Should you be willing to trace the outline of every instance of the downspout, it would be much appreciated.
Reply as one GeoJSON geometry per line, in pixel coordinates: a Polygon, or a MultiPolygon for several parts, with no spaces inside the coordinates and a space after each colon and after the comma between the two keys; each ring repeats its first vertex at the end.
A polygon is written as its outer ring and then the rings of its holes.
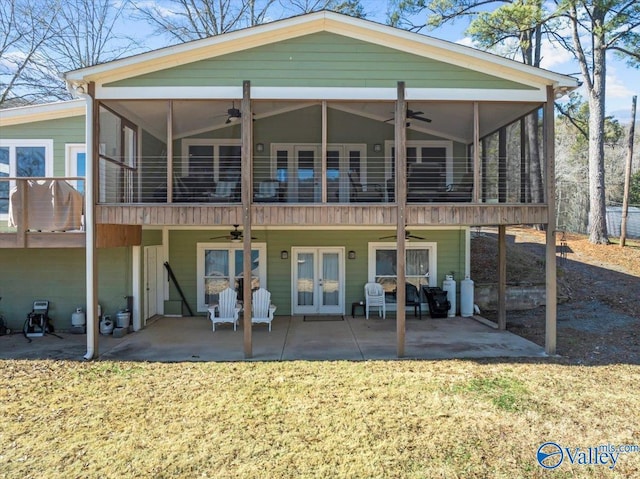
{"type": "Polygon", "coordinates": [[[94,194],[95,190],[94,173],[94,100],[90,90],[87,94],[84,89],[88,87],[92,89],[92,85],[78,87],[77,91],[86,101],[85,139],[86,143],[85,172],[85,226],[86,280],[87,333],[87,351],[83,358],[86,360],[94,359],[98,353],[98,330],[97,304],[95,282],[95,212],[94,208],[95,200],[94,194]]]}

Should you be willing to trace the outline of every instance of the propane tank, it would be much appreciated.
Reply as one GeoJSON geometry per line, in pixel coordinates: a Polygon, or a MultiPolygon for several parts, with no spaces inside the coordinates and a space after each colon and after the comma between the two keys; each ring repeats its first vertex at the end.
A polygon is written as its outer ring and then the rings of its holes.
{"type": "Polygon", "coordinates": [[[82,308],[79,307],[75,309],[77,310],[72,314],[71,320],[72,326],[77,327],[84,327],[86,323],[86,316],[82,308]]]}
{"type": "Polygon", "coordinates": [[[456,282],[453,278],[453,275],[445,275],[445,279],[443,283],[442,289],[447,292],[447,298],[450,302],[450,308],[448,311],[448,317],[454,317],[456,314],[456,282]]]}
{"type": "Polygon", "coordinates": [[[461,283],[461,294],[460,298],[461,302],[460,306],[461,316],[464,317],[468,317],[473,316],[474,310],[474,283],[467,274],[464,279],[461,283]]]}
{"type": "Polygon", "coordinates": [[[105,315],[100,322],[100,333],[104,335],[108,335],[112,333],[114,328],[114,324],[109,315],[105,315]]]}

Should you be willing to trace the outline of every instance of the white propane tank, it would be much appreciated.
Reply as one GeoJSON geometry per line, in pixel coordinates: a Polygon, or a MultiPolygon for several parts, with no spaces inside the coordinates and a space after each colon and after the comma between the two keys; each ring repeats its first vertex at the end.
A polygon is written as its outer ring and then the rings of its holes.
{"type": "Polygon", "coordinates": [[[77,327],[84,327],[86,323],[86,316],[82,308],[79,307],[75,309],[77,310],[72,314],[71,320],[72,326],[77,327]]]}
{"type": "Polygon", "coordinates": [[[114,328],[114,324],[109,315],[105,315],[100,322],[100,332],[101,334],[106,335],[112,334],[114,328]]]}
{"type": "Polygon", "coordinates": [[[462,317],[468,317],[473,316],[474,310],[474,283],[467,274],[462,282],[461,280],[461,299],[460,309],[462,317]]]}
{"type": "Polygon", "coordinates": [[[443,283],[442,289],[447,292],[447,298],[450,302],[450,308],[448,311],[448,317],[454,317],[456,314],[456,281],[454,280],[452,275],[445,275],[445,279],[443,283]]]}

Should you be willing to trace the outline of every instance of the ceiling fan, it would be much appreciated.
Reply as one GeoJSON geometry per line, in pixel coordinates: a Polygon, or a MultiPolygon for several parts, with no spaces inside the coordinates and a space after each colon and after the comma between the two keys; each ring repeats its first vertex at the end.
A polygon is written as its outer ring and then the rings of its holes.
{"type": "MultiPolygon", "coordinates": [[[[410,234],[410,231],[406,230],[405,231],[405,240],[416,239],[420,240],[424,240],[426,238],[418,236],[410,234]]],[[[398,235],[389,235],[391,236],[380,237],[379,239],[396,239],[398,235]]]]}
{"type": "MultiPolygon", "coordinates": [[[[433,121],[429,118],[420,115],[424,115],[424,112],[420,111],[414,111],[409,109],[407,110],[407,114],[406,116],[407,120],[414,119],[430,123],[433,121]]],[[[394,120],[394,116],[391,118],[384,121],[387,122],[394,120]]]]}
{"type": "Polygon", "coordinates": [[[232,102],[232,108],[228,109],[227,112],[227,119],[224,124],[228,124],[233,122],[237,122],[241,117],[241,113],[239,109],[235,108],[235,104],[236,103],[232,102]]]}
{"type": "MultiPolygon", "coordinates": [[[[243,237],[243,232],[239,230],[238,231],[239,225],[240,224],[234,224],[234,230],[229,231],[229,234],[215,237],[209,238],[210,240],[217,239],[227,239],[233,242],[238,242],[242,241],[243,237]]],[[[253,240],[257,239],[255,237],[251,237],[252,241],[253,240]]]]}

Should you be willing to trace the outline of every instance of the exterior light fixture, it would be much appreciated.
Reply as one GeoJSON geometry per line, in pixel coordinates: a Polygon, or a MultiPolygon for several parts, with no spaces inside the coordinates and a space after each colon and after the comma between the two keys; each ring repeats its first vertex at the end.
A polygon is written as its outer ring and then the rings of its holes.
{"type": "Polygon", "coordinates": [[[354,250],[350,250],[348,253],[348,259],[352,260],[356,259],[356,252],[354,250]]]}
{"type": "Polygon", "coordinates": [[[382,150],[382,145],[379,143],[375,143],[373,147],[374,152],[381,152],[382,150]]]}
{"type": "Polygon", "coordinates": [[[256,151],[259,152],[263,152],[264,150],[264,144],[262,143],[257,143],[256,146],[256,151]]]}
{"type": "Polygon", "coordinates": [[[285,260],[288,259],[288,251],[286,250],[282,250],[280,254],[281,259],[285,260]]]}

